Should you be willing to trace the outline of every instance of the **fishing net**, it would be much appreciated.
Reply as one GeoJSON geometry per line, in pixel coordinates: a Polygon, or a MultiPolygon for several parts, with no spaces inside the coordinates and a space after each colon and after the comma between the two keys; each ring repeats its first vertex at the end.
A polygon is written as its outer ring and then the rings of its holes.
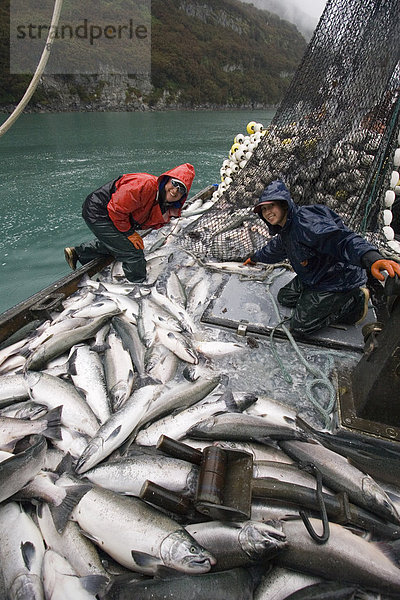
{"type": "Polygon", "coordinates": [[[388,255],[400,257],[400,225],[392,220],[400,195],[398,170],[400,162],[399,122],[400,104],[400,63],[399,26],[400,0],[329,0],[303,59],[270,125],[263,131],[256,122],[248,125],[249,136],[238,135],[231,150],[229,175],[214,193],[212,207],[196,221],[187,227],[182,238],[183,244],[200,256],[225,260],[241,260],[266,243],[270,237],[267,228],[253,212],[253,206],[266,186],[274,179],[284,180],[296,204],[325,204],[339,214],[348,226],[368,239],[388,255]]]}

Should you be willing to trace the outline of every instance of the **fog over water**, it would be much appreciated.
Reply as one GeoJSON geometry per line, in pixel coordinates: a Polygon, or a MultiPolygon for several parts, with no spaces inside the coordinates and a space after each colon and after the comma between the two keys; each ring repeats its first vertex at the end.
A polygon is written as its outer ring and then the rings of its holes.
{"type": "Polygon", "coordinates": [[[307,40],[311,38],[313,32],[326,5],[326,0],[242,0],[243,2],[250,3],[261,9],[278,14],[282,18],[296,25],[300,32],[305,36],[307,40]]]}

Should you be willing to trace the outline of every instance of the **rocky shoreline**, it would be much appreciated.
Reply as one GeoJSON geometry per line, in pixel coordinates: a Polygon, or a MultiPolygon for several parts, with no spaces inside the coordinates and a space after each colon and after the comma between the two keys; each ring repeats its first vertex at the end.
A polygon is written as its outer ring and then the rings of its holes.
{"type": "MultiPolygon", "coordinates": [[[[230,104],[226,105],[204,104],[195,106],[184,104],[160,104],[153,106],[144,103],[138,106],[129,105],[125,106],[109,104],[70,104],[67,106],[61,104],[56,106],[46,106],[39,103],[26,106],[24,113],[35,114],[57,113],[72,112],[149,112],[172,111],[211,111],[244,110],[276,110],[278,106],[259,104],[238,105],[230,104]]],[[[0,114],[11,114],[15,109],[18,104],[0,106],[0,114]]]]}
{"type": "MultiPolygon", "coordinates": [[[[172,93],[166,90],[161,92],[155,90],[147,77],[140,78],[125,75],[91,76],[48,76],[43,77],[36,93],[38,98],[35,102],[35,94],[25,110],[26,113],[81,112],[123,112],[191,110],[276,110],[277,106],[257,102],[217,104],[213,103],[202,103],[196,104],[185,101],[181,98],[182,94],[179,90],[172,93]]],[[[14,104],[8,104],[0,105],[0,113],[12,113],[19,101],[14,104]]]]}

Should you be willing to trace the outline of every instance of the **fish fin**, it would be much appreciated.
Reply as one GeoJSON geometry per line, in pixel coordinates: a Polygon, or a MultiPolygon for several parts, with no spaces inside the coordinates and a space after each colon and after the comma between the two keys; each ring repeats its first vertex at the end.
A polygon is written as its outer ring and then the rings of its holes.
{"type": "Polygon", "coordinates": [[[127,453],[130,447],[133,443],[137,435],[137,430],[135,427],[135,429],[131,434],[126,440],[127,441],[123,442],[119,448],[121,457],[125,456],[127,453]]]}
{"type": "Polygon", "coordinates": [[[283,418],[283,420],[287,423],[292,425],[293,424],[297,424],[296,418],[291,417],[286,415],[284,415],[283,418]]]}
{"type": "MultiPolygon", "coordinates": [[[[5,444],[2,445],[2,450],[5,451],[12,453],[15,453],[15,450],[16,446],[19,441],[20,440],[11,440],[9,443],[5,444]]],[[[9,458],[11,458],[10,456],[9,458]]]]}
{"type": "Polygon", "coordinates": [[[91,574],[93,575],[88,575],[80,578],[80,583],[85,590],[90,594],[94,596],[103,590],[109,582],[109,578],[103,575],[97,574],[91,574]]]}
{"type": "Polygon", "coordinates": [[[135,384],[135,388],[137,389],[148,385],[153,385],[159,383],[158,380],[155,379],[149,375],[144,375],[146,376],[140,376],[135,384]]]}
{"type": "Polygon", "coordinates": [[[180,572],[170,567],[168,567],[164,565],[159,565],[156,570],[155,577],[157,579],[166,579],[181,578],[182,576],[182,572],[180,572]]]}
{"type": "Polygon", "coordinates": [[[309,433],[311,437],[312,440],[312,436],[315,435],[317,436],[319,432],[313,428],[310,424],[297,414],[296,417],[295,421],[297,426],[304,431],[309,433]]]}
{"type": "Polygon", "coordinates": [[[27,348],[21,348],[18,353],[21,356],[26,359],[33,353],[29,348],[30,347],[25,347],[27,348]]]}
{"type": "Polygon", "coordinates": [[[137,565],[144,568],[155,568],[161,566],[160,560],[153,556],[146,553],[139,552],[137,551],[131,550],[131,554],[132,558],[137,565]]]}
{"type": "Polygon", "coordinates": [[[229,412],[241,412],[237,403],[231,390],[227,390],[221,395],[220,400],[224,401],[227,408],[229,412]]]}
{"type": "Polygon", "coordinates": [[[240,399],[237,403],[240,408],[239,407],[240,412],[244,412],[246,410],[251,406],[257,402],[258,398],[257,394],[251,393],[246,393],[244,397],[240,399]]]}
{"type": "Polygon", "coordinates": [[[58,475],[62,475],[64,473],[71,473],[73,470],[74,459],[72,455],[68,452],[67,452],[63,457],[59,464],[58,464],[56,469],[55,471],[58,475]]]}
{"type": "Polygon", "coordinates": [[[86,399],[87,392],[88,391],[78,385],[73,384],[75,388],[82,397],[84,399],[86,399]]]}
{"type": "Polygon", "coordinates": [[[120,431],[122,426],[120,424],[119,426],[115,428],[107,438],[105,441],[105,442],[117,436],[118,435],[120,431]]]}
{"type": "Polygon", "coordinates": [[[42,502],[38,502],[40,503],[36,504],[36,517],[39,519],[41,519],[43,515],[43,505],[46,503],[42,502]]]}
{"type": "Polygon", "coordinates": [[[65,498],[59,506],[49,505],[50,511],[52,515],[55,527],[60,535],[63,531],[68,521],[70,515],[72,511],[81,499],[93,486],[88,483],[71,486],[67,486],[64,488],[66,493],[65,498]]]}
{"type": "Polygon", "coordinates": [[[34,545],[32,542],[26,541],[28,542],[23,542],[20,547],[23,560],[26,567],[30,572],[31,568],[31,567],[36,555],[36,550],[34,545]]]}
{"type": "MultiPolygon", "coordinates": [[[[227,411],[223,409],[222,409],[218,411],[213,413],[212,416],[213,418],[222,415],[226,415],[227,413],[227,411]]],[[[199,421],[196,425],[202,423],[202,421],[199,421]]],[[[234,411],[232,412],[236,412],[238,411],[234,411]]],[[[207,417],[206,419],[203,420],[207,420],[207,417]]]]}
{"type": "Polygon", "coordinates": [[[44,436],[51,439],[62,440],[61,426],[61,415],[63,406],[62,405],[53,409],[48,412],[45,418],[47,421],[47,428],[43,432],[44,436]]]}
{"type": "Polygon", "coordinates": [[[75,348],[69,357],[68,361],[69,367],[69,374],[72,375],[77,375],[76,362],[77,352],[76,348],[75,348]]]}
{"type": "Polygon", "coordinates": [[[81,535],[82,535],[91,541],[97,544],[100,544],[100,539],[95,536],[91,534],[80,528],[79,527],[79,531],[81,535]]]}
{"type": "Polygon", "coordinates": [[[133,383],[135,376],[135,374],[133,370],[131,369],[129,369],[127,380],[128,382],[133,383]]]}

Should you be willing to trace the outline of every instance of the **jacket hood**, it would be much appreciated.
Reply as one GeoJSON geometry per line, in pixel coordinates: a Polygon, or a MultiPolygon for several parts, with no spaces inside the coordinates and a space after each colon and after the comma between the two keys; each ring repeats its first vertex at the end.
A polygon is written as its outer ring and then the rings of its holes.
{"type": "Polygon", "coordinates": [[[275,234],[281,231],[282,227],[279,225],[272,225],[262,216],[261,207],[271,201],[276,201],[285,202],[287,205],[287,220],[289,221],[295,209],[295,205],[288,189],[282,181],[278,180],[274,180],[266,187],[254,207],[254,212],[258,214],[261,219],[266,223],[271,234],[275,234]]]}
{"type": "Polygon", "coordinates": [[[175,178],[182,182],[186,187],[187,193],[183,195],[179,201],[173,204],[178,208],[182,207],[187,198],[195,176],[195,170],[193,166],[188,163],[184,163],[169,170],[165,172],[159,176],[157,181],[159,190],[162,190],[169,178],[175,178]]]}

